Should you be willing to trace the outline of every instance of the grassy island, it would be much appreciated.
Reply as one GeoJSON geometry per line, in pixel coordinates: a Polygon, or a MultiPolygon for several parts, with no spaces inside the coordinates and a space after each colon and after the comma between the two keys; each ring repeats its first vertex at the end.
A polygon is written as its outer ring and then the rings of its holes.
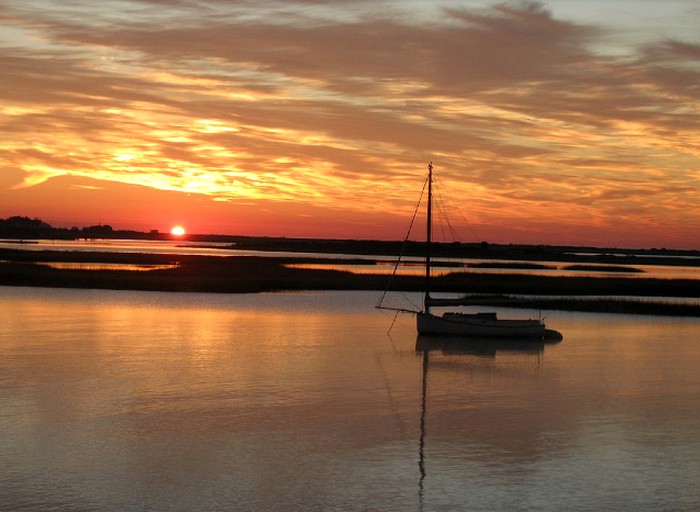
{"type": "MultiPolygon", "coordinates": [[[[387,275],[334,270],[295,267],[306,263],[347,264],[356,260],[324,258],[269,256],[203,256],[163,254],[48,251],[0,249],[0,285],[191,292],[242,293],[300,290],[384,290],[388,282],[387,275]]],[[[506,297],[498,303],[503,306],[563,310],[600,311],[663,315],[700,316],[700,286],[697,280],[617,277],[586,277],[536,276],[516,273],[502,274],[456,272],[434,278],[433,291],[466,294],[498,294],[506,297]],[[525,295],[535,297],[527,300],[506,298],[511,295],[525,295]],[[679,297],[679,302],[668,301],[668,297],[679,297]],[[654,301],[652,297],[665,297],[665,301],[654,301]],[[688,297],[699,300],[687,302],[688,297]]],[[[391,291],[422,291],[424,278],[417,275],[396,275],[391,282],[391,291]]],[[[355,261],[366,265],[368,259],[355,261]]]]}

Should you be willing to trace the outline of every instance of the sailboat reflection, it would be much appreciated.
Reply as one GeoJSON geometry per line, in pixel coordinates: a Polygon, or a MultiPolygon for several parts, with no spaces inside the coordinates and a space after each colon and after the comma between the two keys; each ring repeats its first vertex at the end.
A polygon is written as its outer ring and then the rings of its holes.
{"type": "Polygon", "coordinates": [[[546,344],[558,343],[561,339],[552,340],[538,339],[520,339],[516,340],[488,337],[449,337],[418,335],[416,342],[416,352],[426,354],[431,351],[438,351],[444,354],[490,356],[495,356],[498,352],[505,353],[538,353],[543,351],[546,344]]]}
{"type": "Polygon", "coordinates": [[[424,486],[426,475],[425,457],[426,435],[426,422],[428,394],[428,381],[431,351],[443,355],[471,358],[495,358],[498,353],[515,355],[519,354],[537,355],[538,361],[546,345],[552,345],[560,342],[562,337],[555,337],[549,340],[529,340],[519,339],[515,341],[501,338],[451,337],[418,335],[416,342],[416,354],[422,355],[422,382],[419,451],[419,510],[423,510],[424,492],[424,486]]]}

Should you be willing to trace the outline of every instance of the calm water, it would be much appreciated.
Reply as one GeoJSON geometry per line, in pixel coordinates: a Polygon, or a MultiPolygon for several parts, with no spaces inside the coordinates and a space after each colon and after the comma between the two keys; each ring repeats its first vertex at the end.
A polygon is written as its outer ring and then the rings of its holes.
{"type": "MultiPolygon", "coordinates": [[[[381,273],[389,275],[394,273],[396,257],[376,255],[360,255],[263,251],[230,249],[231,244],[189,242],[185,240],[172,240],[158,241],[152,240],[86,239],[81,240],[40,240],[29,243],[21,243],[17,241],[0,240],[0,248],[40,251],[107,252],[225,256],[293,257],[377,260],[380,264],[359,265],[355,264],[317,264],[291,265],[304,268],[332,269],[360,273],[381,273]]],[[[443,263],[432,270],[435,276],[451,272],[468,272],[484,274],[521,274],[541,276],[654,278],[663,279],[691,279],[700,280],[700,269],[695,258],[679,258],[680,261],[691,261],[690,266],[648,265],[622,265],[634,267],[641,272],[610,272],[596,269],[597,265],[586,265],[590,269],[584,270],[567,270],[568,263],[545,261],[534,261],[549,267],[540,269],[510,268],[470,268],[464,266],[477,264],[487,261],[491,263],[498,262],[508,264],[518,263],[511,260],[496,260],[433,258],[434,262],[443,263]]],[[[399,274],[422,274],[424,270],[422,258],[408,257],[402,259],[402,265],[397,269],[399,274]]],[[[63,267],[82,268],[95,270],[110,269],[110,265],[82,264],[73,263],[69,265],[62,263],[63,267]]],[[[121,265],[121,270],[149,270],[142,266],[134,265],[121,265]]]]}
{"type": "Polygon", "coordinates": [[[249,295],[178,294],[0,287],[0,511],[309,511],[424,510],[651,511],[700,510],[700,321],[591,314],[552,313],[547,321],[566,335],[562,343],[512,351],[489,347],[417,349],[412,317],[401,315],[388,338],[392,316],[373,310],[376,293],[328,292],[249,295]]]}

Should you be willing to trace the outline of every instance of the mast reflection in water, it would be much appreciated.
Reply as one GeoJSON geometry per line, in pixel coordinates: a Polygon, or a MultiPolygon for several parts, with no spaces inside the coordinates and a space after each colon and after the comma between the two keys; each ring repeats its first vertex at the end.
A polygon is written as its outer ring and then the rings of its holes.
{"type": "Polygon", "coordinates": [[[416,342],[414,317],[400,315],[389,338],[385,335],[392,316],[375,311],[375,292],[319,292],[256,294],[156,293],[91,290],[0,287],[0,510],[160,511],[203,510],[256,510],[294,512],[334,510],[534,510],[545,512],[607,510],[700,510],[700,423],[699,320],[599,314],[551,313],[567,337],[561,344],[513,346],[416,342]]]}
{"type": "Polygon", "coordinates": [[[425,452],[427,431],[426,425],[428,409],[428,404],[430,357],[431,350],[456,360],[459,365],[459,358],[467,358],[472,357],[490,359],[494,365],[497,352],[516,354],[536,354],[538,365],[546,344],[553,344],[561,342],[561,338],[556,338],[548,341],[536,340],[519,340],[484,338],[468,338],[437,336],[418,335],[416,341],[416,353],[421,355],[422,364],[420,428],[419,449],[419,510],[423,510],[425,494],[426,464],[425,452]]]}

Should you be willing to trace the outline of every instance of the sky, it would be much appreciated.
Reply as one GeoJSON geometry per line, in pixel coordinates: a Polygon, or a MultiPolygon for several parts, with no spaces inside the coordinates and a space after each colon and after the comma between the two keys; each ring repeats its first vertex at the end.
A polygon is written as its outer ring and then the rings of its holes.
{"type": "Polygon", "coordinates": [[[116,229],[167,230],[179,223],[191,233],[330,238],[403,239],[421,191],[428,162],[435,166],[440,208],[456,213],[450,220],[459,241],[620,247],[700,249],[700,8],[697,0],[567,0],[496,2],[484,0],[99,0],[0,0],[0,219],[15,215],[37,217],[57,227],[109,224],[116,229]]]}

